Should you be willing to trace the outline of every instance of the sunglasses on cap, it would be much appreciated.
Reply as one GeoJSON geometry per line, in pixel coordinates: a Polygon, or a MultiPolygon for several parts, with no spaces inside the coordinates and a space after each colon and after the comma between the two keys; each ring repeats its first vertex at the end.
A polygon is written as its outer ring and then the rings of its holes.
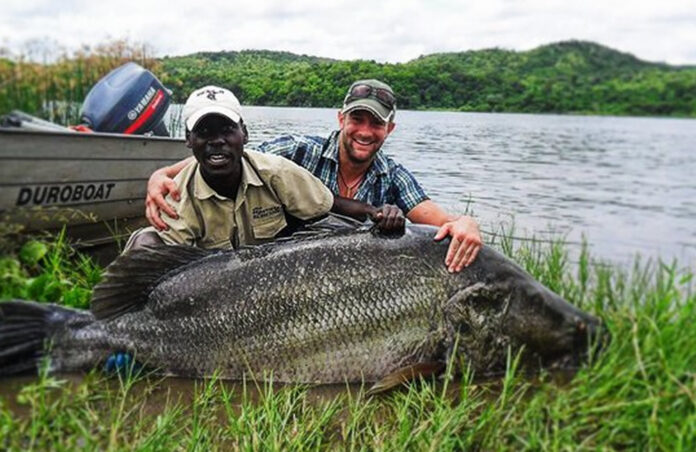
{"type": "Polygon", "coordinates": [[[382,88],[378,88],[365,84],[359,84],[352,87],[345,98],[344,103],[348,103],[356,99],[362,99],[372,97],[379,101],[382,105],[391,110],[393,110],[396,103],[396,99],[393,93],[388,90],[382,88]]]}

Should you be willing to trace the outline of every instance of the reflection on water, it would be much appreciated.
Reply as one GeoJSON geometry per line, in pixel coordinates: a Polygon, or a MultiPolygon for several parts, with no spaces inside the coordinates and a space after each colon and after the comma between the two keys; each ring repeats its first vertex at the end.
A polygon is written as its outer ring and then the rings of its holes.
{"type": "MultiPolygon", "coordinates": [[[[435,201],[454,211],[464,211],[469,203],[485,230],[490,231],[513,217],[518,233],[543,238],[550,233],[563,234],[569,242],[578,243],[585,234],[593,256],[616,262],[630,262],[637,252],[644,257],[679,258],[681,264],[696,266],[696,156],[696,120],[678,119],[597,117],[545,115],[399,111],[397,115],[397,127],[387,141],[384,149],[413,172],[435,201]]],[[[337,126],[336,110],[330,109],[247,107],[245,111],[252,146],[283,133],[326,135],[337,126]]]]}

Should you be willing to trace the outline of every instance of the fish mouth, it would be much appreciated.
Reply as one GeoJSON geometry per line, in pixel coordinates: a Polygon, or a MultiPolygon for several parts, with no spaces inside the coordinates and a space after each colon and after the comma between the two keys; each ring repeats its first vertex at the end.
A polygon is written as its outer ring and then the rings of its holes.
{"type": "Polygon", "coordinates": [[[544,366],[550,369],[576,369],[585,364],[593,360],[608,347],[611,340],[611,335],[605,324],[598,319],[588,316],[588,319],[576,319],[574,328],[572,344],[570,348],[563,350],[559,350],[543,357],[544,366]]]}

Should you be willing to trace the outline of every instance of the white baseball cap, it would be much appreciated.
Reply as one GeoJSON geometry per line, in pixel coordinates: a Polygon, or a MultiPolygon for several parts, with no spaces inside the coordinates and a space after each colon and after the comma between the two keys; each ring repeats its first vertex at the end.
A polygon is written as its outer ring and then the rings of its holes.
{"type": "Polygon", "coordinates": [[[209,114],[218,114],[226,117],[236,123],[242,118],[240,102],[232,92],[226,89],[219,87],[210,85],[196,90],[188,97],[183,109],[183,116],[186,126],[189,131],[193,130],[200,119],[209,114]]]}

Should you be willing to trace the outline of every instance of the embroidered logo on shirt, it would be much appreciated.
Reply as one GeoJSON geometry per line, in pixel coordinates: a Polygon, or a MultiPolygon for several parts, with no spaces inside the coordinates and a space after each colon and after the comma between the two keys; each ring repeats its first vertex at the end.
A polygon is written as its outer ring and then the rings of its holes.
{"type": "Polygon", "coordinates": [[[281,206],[275,205],[277,206],[265,207],[261,207],[257,206],[252,209],[252,215],[253,219],[259,219],[266,218],[272,216],[276,216],[281,213],[281,206]]]}

